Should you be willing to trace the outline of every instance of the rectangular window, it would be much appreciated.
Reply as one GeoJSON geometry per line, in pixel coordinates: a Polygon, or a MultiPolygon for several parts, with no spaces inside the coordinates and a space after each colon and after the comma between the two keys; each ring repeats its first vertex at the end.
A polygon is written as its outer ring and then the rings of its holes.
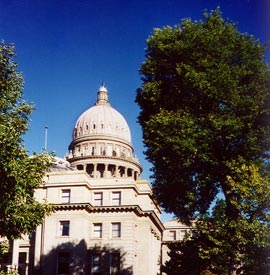
{"type": "Polygon", "coordinates": [[[58,275],[69,275],[69,253],[65,252],[60,252],[62,253],[58,253],[58,275]]]}
{"type": "Polygon", "coordinates": [[[60,236],[69,236],[70,226],[70,221],[60,221],[60,236]]]}
{"type": "Polygon", "coordinates": [[[120,268],[120,253],[111,253],[110,256],[110,273],[111,275],[115,274],[119,274],[120,268]]]}
{"type": "Polygon", "coordinates": [[[173,231],[169,231],[169,236],[170,240],[176,240],[176,232],[174,229],[173,231]]]}
{"type": "Polygon", "coordinates": [[[96,238],[102,238],[102,223],[94,223],[93,226],[93,237],[96,238]]]}
{"type": "Polygon", "coordinates": [[[112,223],[112,238],[120,238],[121,236],[121,223],[117,223],[119,222],[115,223],[112,223]]]}
{"type": "Polygon", "coordinates": [[[112,205],[120,205],[121,203],[121,192],[112,192],[112,205]]]}
{"type": "Polygon", "coordinates": [[[19,252],[19,266],[24,266],[26,264],[27,260],[27,253],[25,252],[19,252]]]}
{"type": "Polygon", "coordinates": [[[92,270],[91,274],[96,275],[101,275],[101,254],[97,253],[95,254],[93,254],[92,257],[92,270]]]}
{"type": "Polygon", "coordinates": [[[180,232],[180,236],[181,240],[184,239],[185,235],[186,237],[187,230],[181,230],[180,232]]]}
{"type": "Polygon", "coordinates": [[[94,193],[94,205],[97,206],[102,206],[103,204],[103,193],[101,192],[96,192],[98,193],[94,193]]]}
{"type": "Polygon", "coordinates": [[[70,189],[62,189],[61,192],[62,190],[61,199],[62,199],[61,202],[64,203],[70,203],[70,196],[71,194],[70,189]]]}

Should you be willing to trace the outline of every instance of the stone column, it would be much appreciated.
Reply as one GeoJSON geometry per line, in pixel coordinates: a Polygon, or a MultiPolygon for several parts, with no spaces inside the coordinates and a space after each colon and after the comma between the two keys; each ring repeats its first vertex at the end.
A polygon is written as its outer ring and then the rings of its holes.
{"type": "Polygon", "coordinates": [[[105,167],[104,172],[104,178],[108,178],[108,164],[104,164],[105,167]]]}
{"type": "Polygon", "coordinates": [[[13,242],[12,257],[12,268],[16,269],[16,270],[18,269],[19,259],[19,241],[21,240],[14,240],[13,242]]]}
{"type": "Polygon", "coordinates": [[[96,177],[97,179],[97,164],[96,163],[92,165],[94,165],[93,175],[95,179],[96,177]]]}
{"type": "Polygon", "coordinates": [[[35,254],[34,262],[34,266],[38,266],[40,264],[42,249],[42,229],[43,225],[38,225],[40,226],[37,226],[35,234],[35,247],[34,256],[35,254]]]}
{"type": "Polygon", "coordinates": [[[116,169],[115,173],[116,177],[120,177],[119,168],[118,164],[117,166],[116,164],[116,169]]]}

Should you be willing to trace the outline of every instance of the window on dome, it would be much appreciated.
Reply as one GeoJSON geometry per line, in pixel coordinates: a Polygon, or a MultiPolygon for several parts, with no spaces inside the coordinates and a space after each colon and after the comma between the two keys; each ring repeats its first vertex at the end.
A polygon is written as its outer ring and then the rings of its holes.
{"type": "Polygon", "coordinates": [[[101,129],[105,128],[104,127],[104,124],[101,124],[101,129]]]}
{"type": "Polygon", "coordinates": [[[95,154],[95,147],[93,145],[91,148],[91,155],[94,156],[95,154]]]}
{"type": "Polygon", "coordinates": [[[112,156],[112,144],[107,144],[107,154],[108,156],[112,156]]]}
{"type": "Polygon", "coordinates": [[[87,155],[88,151],[88,147],[86,145],[83,149],[83,154],[86,155],[87,155]]]}
{"type": "Polygon", "coordinates": [[[96,129],[96,125],[94,123],[93,125],[93,129],[96,129]]]}

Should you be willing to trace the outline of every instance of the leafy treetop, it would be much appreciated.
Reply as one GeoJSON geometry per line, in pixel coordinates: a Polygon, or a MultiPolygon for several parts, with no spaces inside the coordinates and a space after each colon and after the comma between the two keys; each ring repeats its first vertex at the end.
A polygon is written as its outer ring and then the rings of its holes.
{"type": "Polygon", "coordinates": [[[46,172],[50,164],[50,159],[46,153],[40,155],[34,154],[31,158],[22,143],[23,142],[22,135],[26,133],[28,125],[29,116],[33,110],[33,106],[22,99],[23,91],[23,78],[21,74],[17,69],[17,65],[14,60],[15,54],[14,46],[1,41],[0,46],[0,237],[15,238],[19,238],[23,234],[29,234],[37,225],[41,223],[44,216],[50,212],[50,205],[36,201],[33,196],[35,188],[39,187],[46,172]]]}
{"type": "Polygon", "coordinates": [[[253,164],[258,167],[262,167],[269,156],[269,143],[270,139],[269,122],[270,101],[269,92],[269,71],[264,61],[264,47],[250,35],[240,33],[234,24],[223,19],[218,9],[209,14],[205,13],[205,20],[193,22],[189,19],[183,20],[180,26],[168,27],[161,29],[156,29],[147,41],[146,59],[141,67],[142,85],[137,91],[137,96],[136,100],[141,109],[139,121],[143,129],[143,135],[148,160],[153,164],[153,183],[154,191],[163,208],[167,211],[175,213],[182,221],[187,222],[194,218],[198,213],[205,213],[221,191],[226,201],[227,213],[232,216],[238,216],[238,211],[232,202],[240,196],[228,179],[237,179],[237,167],[253,164]]]}

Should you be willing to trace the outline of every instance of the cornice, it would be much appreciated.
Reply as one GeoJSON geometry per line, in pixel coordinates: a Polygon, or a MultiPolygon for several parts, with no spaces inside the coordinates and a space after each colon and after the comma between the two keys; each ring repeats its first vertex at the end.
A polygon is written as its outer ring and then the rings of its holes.
{"type": "Polygon", "coordinates": [[[90,159],[95,160],[105,160],[122,161],[127,162],[132,164],[136,166],[141,170],[142,170],[142,166],[140,165],[138,161],[137,161],[133,158],[125,158],[109,156],[95,155],[94,156],[90,155],[85,155],[81,156],[75,156],[71,158],[68,158],[68,161],[71,163],[77,161],[90,159]]]}
{"type": "Polygon", "coordinates": [[[117,142],[121,144],[124,144],[132,148],[133,151],[133,147],[131,143],[124,139],[122,139],[113,135],[105,134],[104,135],[99,133],[98,134],[92,133],[88,135],[84,135],[80,137],[75,138],[70,144],[69,147],[70,148],[73,146],[75,146],[80,143],[83,142],[90,141],[88,142],[94,141],[98,142],[99,141],[103,141],[103,140],[111,142],[117,142]]]}
{"type": "Polygon", "coordinates": [[[143,211],[139,205],[132,205],[110,206],[94,206],[89,203],[70,203],[68,204],[53,204],[53,206],[54,210],[58,211],[77,210],[85,210],[90,213],[109,213],[130,212],[134,212],[137,216],[142,217],[149,217],[153,223],[158,228],[160,232],[164,232],[165,228],[163,224],[157,216],[155,212],[153,211],[143,211]]]}

